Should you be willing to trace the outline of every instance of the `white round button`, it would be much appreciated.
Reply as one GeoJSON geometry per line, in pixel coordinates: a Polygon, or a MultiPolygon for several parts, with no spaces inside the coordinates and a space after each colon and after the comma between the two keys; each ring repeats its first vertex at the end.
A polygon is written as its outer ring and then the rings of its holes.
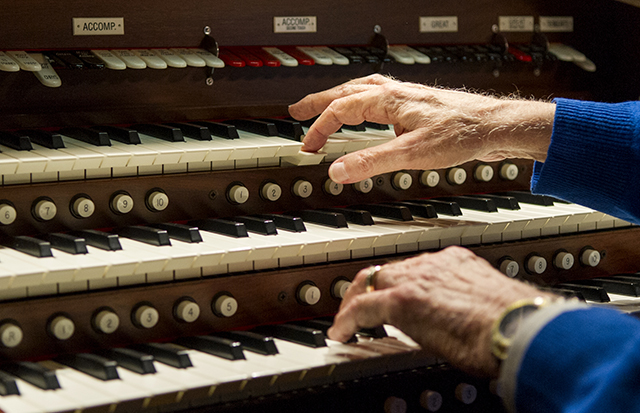
{"type": "Polygon", "coordinates": [[[511,163],[505,163],[501,166],[500,171],[500,177],[506,180],[514,180],[518,177],[519,171],[517,166],[511,163]]]}
{"type": "Polygon", "coordinates": [[[152,328],[158,323],[159,319],[159,315],[158,311],[154,308],[150,306],[146,305],[141,305],[136,311],[134,315],[134,319],[138,325],[144,328],[152,328]]]}
{"type": "Polygon", "coordinates": [[[413,182],[412,177],[409,173],[403,172],[399,172],[394,175],[393,180],[393,186],[397,189],[401,190],[405,190],[410,188],[413,182]]]}
{"type": "Polygon", "coordinates": [[[438,392],[430,390],[426,390],[421,393],[420,398],[420,405],[425,409],[430,412],[436,412],[441,409],[443,402],[442,395],[438,392]]]}
{"type": "Polygon", "coordinates": [[[90,199],[85,197],[80,197],[75,200],[73,204],[72,209],[75,215],[82,218],[87,218],[91,216],[95,211],[95,206],[94,202],[90,199]]]}
{"type": "Polygon", "coordinates": [[[20,344],[23,338],[23,333],[22,329],[18,326],[10,322],[5,322],[0,328],[0,341],[4,347],[12,348],[20,344]]]}
{"type": "Polygon", "coordinates": [[[243,204],[248,201],[249,195],[249,190],[243,185],[238,184],[231,187],[228,192],[228,197],[231,202],[238,204],[243,204]]]}
{"type": "Polygon", "coordinates": [[[347,289],[349,288],[352,283],[350,281],[344,280],[339,280],[334,284],[333,289],[333,293],[334,297],[342,299],[346,293],[347,289]]]}
{"type": "Polygon", "coordinates": [[[12,206],[7,204],[0,204],[0,224],[9,225],[14,222],[17,217],[17,213],[16,209],[12,206]]]}
{"type": "Polygon", "coordinates": [[[438,172],[430,170],[426,171],[423,171],[420,176],[420,183],[425,186],[430,187],[435,187],[439,184],[440,180],[440,176],[438,172]]]}
{"type": "Polygon", "coordinates": [[[547,267],[547,262],[545,258],[538,256],[531,256],[527,262],[527,270],[532,273],[536,274],[540,274],[544,273],[547,267]]]}
{"type": "Polygon", "coordinates": [[[281,198],[282,192],[282,188],[278,184],[274,183],[267,183],[261,188],[261,193],[264,199],[271,201],[276,201],[281,198]]]}
{"type": "Polygon", "coordinates": [[[51,201],[47,200],[40,200],[35,206],[33,211],[36,218],[45,221],[51,220],[56,216],[57,212],[57,208],[55,204],[51,201]]]}
{"type": "Polygon", "coordinates": [[[56,338],[60,340],[67,340],[74,334],[75,328],[73,321],[68,318],[64,316],[57,316],[50,322],[49,327],[49,332],[56,338]]]}
{"type": "Polygon", "coordinates": [[[299,289],[298,294],[298,299],[303,303],[309,305],[314,305],[318,303],[320,299],[321,295],[321,291],[317,286],[309,284],[305,284],[299,289]]]}
{"type": "Polygon", "coordinates": [[[511,259],[504,259],[500,264],[500,271],[504,274],[511,278],[512,278],[516,277],[519,272],[519,265],[515,260],[511,259]]]}
{"type": "Polygon", "coordinates": [[[341,194],[343,191],[344,185],[333,181],[331,179],[327,179],[324,184],[324,188],[326,193],[336,196],[341,194]]]}
{"type": "Polygon", "coordinates": [[[224,317],[229,317],[234,316],[238,309],[238,303],[236,299],[230,296],[226,295],[222,295],[216,299],[213,306],[214,311],[216,315],[224,317]]]}
{"type": "Polygon", "coordinates": [[[482,164],[477,166],[474,172],[474,177],[477,181],[482,182],[490,182],[494,175],[494,172],[493,167],[489,166],[491,165],[482,164]]]}
{"type": "Polygon", "coordinates": [[[200,314],[200,308],[198,304],[192,301],[188,300],[183,300],[177,304],[175,310],[175,314],[177,318],[181,320],[189,323],[193,322],[197,320],[200,314]]]}
{"type": "Polygon", "coordinates": [[[354,189],[359,192],[364,193],[370,193],[373,188],[373,180],[370,178],[368,178],[364,180],[353,184],[354,189]]]}
{"type": "Polygon", "coordinates": [[[148,204],[153,211],[162,211],[167,208],[169,203],[169,199],[167,195],[163,192],[159,191],[154,191],[149,195],[147,200],[148,204]]]}
{"type": "Polygon", "coordinates": [[[114,196],[111,202],[111,209],[117,213],[125,214],[128,213],[132,210],[134,205],[133,198],[127,194],[121,193],[114,196]]]}
{"type": "Polygon", "coordinates": [[[447,179],[451,185],[460,185],[464,183],[466,181],[467,175],[466,171],[462,168],[456,167],[455,168],[451,168],[447,173],[447,179]]]}
{"type": "Polygon", "coordinates": [[[588,250],[583,251],[580,259],[582,264],[586,266],[595,267],[600,263],[601,257],[600,253],[596,250],[590,249],[586,249],[588,250]]]}
{"type": "Polygon", "coordinates": [[[294,183],[293,188],[293,194],[301,198],[308,198],[311,194],[313,190],[313,186],[312,185],[309,181],[303,180],[299,180],[294,183]]]}
{"type": "Polygon", "coordinates": [[[470,384],[464,383],[460,383],[455,389],[456,398],[460,401],[465,404],[471,404],[476,400],[477,396],[477,391],[476,387],[470,384]]]}
{"type": "Polygon", "coordinates": [[[111,311],[107,310],[102,310],[94,317],[93,324],[96,329],[100,332],[107,334],[114,333],[118,329],[119,325],[119,319],[118,315],[111,311]]]}
{"type": "Polygon", "coordinates": [[[572,268],[574,264],[575,260],[573,255],[569,252],[561,251],[554,257],[554,266],[559,269],[568,270],[572,268]]]}

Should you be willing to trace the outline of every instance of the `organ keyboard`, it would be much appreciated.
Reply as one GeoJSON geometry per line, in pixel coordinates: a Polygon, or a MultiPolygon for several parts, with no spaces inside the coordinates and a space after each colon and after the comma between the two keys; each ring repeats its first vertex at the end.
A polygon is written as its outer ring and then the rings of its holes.
{"type": "Polygon", "coordinates": [[[306,95],[376,71],[410,81],[540,97],[557,96],[617,101],[637,98],[637,64],[640,47],[622,47],[640,37],[595,33],[602,20],[615,21],[620,33],[637,29],[637,10],[628,5],[597,2],[578,5],[520,1],[483,4],[459,0],[426,4],[410,0],[402,10],[383,1],[294,4],[285,0],[174,4],[163,0],[150,9],[142,3],[117,0],[101,5],[72,0],[62,10],[40,1],[27,0],[5,7],[6,22],[0,29],[0,303],[0,409],[6,412],[263,411],[499,411],[501,403],[486,381],[463,374],[419,349],[410,339],[391,327],[360,332],[351,343],[334,343],[324,335],[353,276],[364,267],[456,244],[468,247],[504,273],[568,294],[635,312],[638,229],[627,222],[592,209],[528,193],[532,163],[515,159],[499,162],[473,162],[445,170],[408,170],[380,175],[352,185],[338,185],[327,177],[329,163],[345,154],[393,140],[393,126],[370,123],[343,126],[318,153],[301,153],[301,138],[312,123],[290,120],[285,107],[306,95]]]}

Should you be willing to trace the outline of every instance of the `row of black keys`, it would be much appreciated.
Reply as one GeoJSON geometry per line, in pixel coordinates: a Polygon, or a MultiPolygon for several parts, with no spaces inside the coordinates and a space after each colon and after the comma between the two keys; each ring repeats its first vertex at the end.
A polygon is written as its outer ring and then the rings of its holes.
{"type": "Polygon", "coordinates": [[[558,284],[549,289],[550,291],[570,298],[575,297],[582,301],[589,300],[587,301],[605,303],[610,302],[610,298],[608,294],[616,294],[631,297],[640,297],[640,274],[621,274],[609,277],[598,278],[558,284]]]}
{"type": "MultiPolygon", "coordinates": [[[[274,338],[285,340],[300,345],[313,348],[326,347],[326,332],[332,323],[330,319],[324,318],[297,322],[286,324],[260,326],[251,331],[240,331],[220,332],[209,335],[178,338],[175,343],[180,346],[163,343],[138,344],[127,348],[108,349],[93,353],[65,354],[53,360],[101,380],[110,380],[119,379],[117,366],[139,374],[154,374],[156,370],[154,365],[155,361],[180,369],[188,368],[193,366],[188,353],[182,347],[199,351],[229,360],[245,360],[244,350],[264,355],[272,355],[279,354],[274,338]]],[[[4,364],[0,368],[0,395],[19,394],[19,389],[13,377],[18,377],[44,390],[52,390],[60,388],[55,372],[33,362],[16,362],[4,364]]],[[[383,327],[360,330],[359,335],[375,338],[388,337],[383,327]]],[[[358,340],[354,337],[351,341],[358,340]]]]}
{"type": "Polygon", "coordinates": [[[501,194],[450,197],[446,198],[375,204],[356,205],[346,208],[336,208],[296,211],[283,214],[265,214],[235,217],[228,219],[206,219],[190,221],[188,225],[172,223],[149,224],[148,226],[133,226],[116,229],[115,233],[93,230],[86,230],[69,233],[58,233],[46,234],[37,237],[19,236],[6,240],[5,244],[19,251],[37,257],[52,257],[51,247],[56,248],[71,254],[87,254],[87,245],[107,250],[122,250],[118,236],[123,236],[144,243],[158,246],[171,245],[171,238],[190,243],[201,242],[200,230],[238,238],[247,237],[249,231],[264,235],[275,235],[281,230],[296,232],[306,232],[305,222],[336,228],[347,228],[349,223],[361,225],[374,225],[373,216],[402,221],[412,221],[414,216],[425,218],[437,218],[439,214],[453,216],[462,216],[461,207],[486,212],[497,212],[499,208],[519,210],[519,202],[550,206],[558,200],[545,196],[533,195],[527,192],[515,191],[501,194]]]}
{"type": "MultiPolygon", "coordinates": [[[[239,138],[238,129],[267,137],[274,136],[282,137],[296,141],[300,141],[304,133],[301,126],[309,126],[314,120],[301,122],[290,119],[234,119],[221,122],[201,121],[168,123],[162,124],[139,124],[128,127],[108,126],[78,127],[68,127],[56,131],[38,130],[0,131],[0,144],[16,150],[33,150],[32,142],[51,149],[65,148],[61,135],[97,146],[110,146],[112,140],[128,144],[141,144],[139,132],[167,142],[184,142],[186,137],[202,141],[210,141],[215,137],[230,140],[239,138]]],[[[360,132],[365,131],[367,127],[383,130],[388,129],[388,125],[384,125],[367,122],[357,125],[344,125],[343,128],[360,132]]]]}

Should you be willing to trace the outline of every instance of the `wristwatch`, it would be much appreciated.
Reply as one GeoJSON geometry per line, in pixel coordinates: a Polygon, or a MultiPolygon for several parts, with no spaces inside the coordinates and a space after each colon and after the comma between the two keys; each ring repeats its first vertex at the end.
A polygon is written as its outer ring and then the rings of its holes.
{"type": "Polygon", "coordinates": [[[491,339],[491,350],[494,356],[501,360],[506,359],[513,339],[518,329],[523,323],[525,319],[539,309],[551,303],[549,298],[538,296],[538,297],[519,300],[510,305],[495,322],[493,325],[491,339]]]}

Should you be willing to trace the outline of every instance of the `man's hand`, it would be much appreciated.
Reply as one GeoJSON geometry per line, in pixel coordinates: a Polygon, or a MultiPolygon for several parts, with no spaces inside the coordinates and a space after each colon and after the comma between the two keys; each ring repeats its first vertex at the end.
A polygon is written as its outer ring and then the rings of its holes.
{"type": "Polygon", "coordinates": [[[305,151],[318,151],[330,136],[344,124],[354,125],[366,121],[393,125],[397,138],[385,144],[348,154],[335,161],[329,171],[330,177],[338,183],[354,183],[378,174],[403,169],[439,169],[458,165],[475,159],[493,161],[517,157],[544,161],[550,141],[555,105],[551,103],[498,98],[458,91],[433,88],[416,84],[399,82],[378,74],[351,81],[326,91],[310,95],[289,107],[290,114],[296,119],[305,120],[320,114],[303,141],[305,151]]]}
{"type": "Polygon", "coordinates": [[[328,332],[329,338],[340,341],[346,341],[361,328],[367,328],[388,324],[396,326],[433,354],[468,372],[485,376],[496,377],[498,373],[498,363],[491,353],[490,347],[491,329],[494,322],[510,304],[521,299],[547,295],[533,287],[507,277],[495,269],[486,261],[466,249],[459,247],[450,247],[436,253],[428,253],[402,261],[386,264],[377,272],[374,285],[375,291],[365,293],[365,280],[369,270],[365,269],[358,273],[343,300],[333,326],[328,332]]]}

